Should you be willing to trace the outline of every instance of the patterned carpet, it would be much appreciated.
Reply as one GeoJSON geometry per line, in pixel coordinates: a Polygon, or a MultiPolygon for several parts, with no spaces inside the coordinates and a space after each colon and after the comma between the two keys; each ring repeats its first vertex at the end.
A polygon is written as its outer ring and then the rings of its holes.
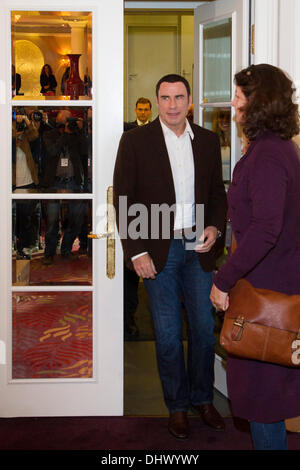
{"type": "Polygon", "coordinates": [[[46,266],[42,264],[43,256],[43,250],[33,255],[31,260],[27,261],[20,260],[16,260],[15,255],[13,258],[12,271],[13,281],[14,285],[17,281],[16,276],[23,270],[24,273],[21,279],[25,279],[24,285],[92,285],[92,257],[84,255],[79,256],[78,260],[72,261],[63,258],[59,255],[54,256],[54,262],[51,266],[46,266]]]}
{"type": "Polygon", "coordinates": [[[92,292],[68,292],[58,293],[50,292],[46,293],[32,292],[27,294],[15,292],[13,296],[13,360],[12,375],[13,379],[44,378],[87,378],[92,377],[92,292]]]}

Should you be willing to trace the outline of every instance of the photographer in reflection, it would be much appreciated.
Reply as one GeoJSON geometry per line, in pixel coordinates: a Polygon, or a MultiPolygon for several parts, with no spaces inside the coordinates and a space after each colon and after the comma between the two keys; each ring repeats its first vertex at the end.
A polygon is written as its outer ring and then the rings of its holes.
{"type": "MultiPolygon", "coordinates": [[[[92,109],[93,108],[89,107],[85,115],[85,119],[83,124],[83,128],[86,141],[87,149],[87,159],[83,160],[84,174],[84,192],[91,193],[92,191],[92,109]]],[[[84,219],[81,230],[79,236],[79,244],[80,244],[78,252],[80,254],[87,254],[91,257],[92,251],[92,240],[88,238],[88,234],[92,229],[92,221],[91,206],[90,201],[85,201],[85,212],[84,219]]]]}
{"type": "MultiPolygon", "coordinates": [[[[81,129],[81,120],[72,117],[71,111],[63,110],[57,113],[56,122],[56,127],[50,131],[44,133],[43,137],[46,154],[46,156],[42,186],[46,192],[54,192],[75,193],[82,192],[84,181],[84,174],[82,162],[87,158],[87,149],[86,140],[81,129]]],[[[64,233],[61,245],[61,255],[70,260],[76,260],[78,256],[71,252],[73,243],[80,231],[83,222],[84,212],[84,202],[79,200],[67,201],[67,217],[68,223],[64,233]]],[[[47,204],[45,243],[45,254],[43,263],[47,265],[52,265],[59,238],[59,225],[61,206],[61,202],[57,200],[50,200],[47,204]]]]}
{"type": "MultiPolygon", "coordinates": [[[[43,172],[43,167],[45,159],[45,153],[42,141],[43,132],[47,129],[46,122],[48,121],[48,117],[47,113],[36,106],[26,106],[25,108],[26,115],[38,132],[38,137],[35,139],[30,141],[30,147],[33,159],[37,167],[39,180],[40,182],[43,172]]],[[[32,240],[32,244],[24,249],[25,254],[30,255],[36,252],[38,252],[41,247],[40,239],[41,235],[42,206],[41,201],[40,200],[36,205],[32,217],[32,227],[34,235],[32,240]]]]}
{"type": "MultiPolygon", "coordinates": [[[[13,111],[12,134],[12,183],[14,192],[30,192],[34,191],[38,182],[38,171],[31,150],[30,143],[34,141],[38,138],[38,131],[33,122],[28,117],[23,108],[18,108],[13,111]]],[[[33,214],[36,209],[37,202],[33,200],[17,200],[15,207],[15,211],[13,211],[13,224],[15,230],[17,253],[18,258],[26,258],[25,249],[30,247],[33,243],[34,235],[34,231],[32,221],[33,214]]]]}

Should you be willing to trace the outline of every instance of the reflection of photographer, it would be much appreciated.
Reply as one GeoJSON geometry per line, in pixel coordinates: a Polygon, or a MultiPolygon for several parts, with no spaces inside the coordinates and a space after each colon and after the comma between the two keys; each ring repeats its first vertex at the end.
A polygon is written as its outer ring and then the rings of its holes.
{"type": "MultiPolygon", "coordinates": [[[[92,193],[92,108],[90,107],[87,112],[86,118],[83,125],[87,147],[87,159],[85,159],[83,163],[84,171],[84,192],[92,193]]],[[[92,251],[92,241],[88,238],[88,234],[92,229],[92,223],[91,204],[86,200],[85,205],[86,208],[85,213],[84,220],[79,237],[80,246],[79,251],[80,254],[84,254],[88,253],[91,257],[92,251]]]]}
{"type": "MultiPolygon", "coordinates": [[[[12,162],[13,174],[12,178],[13,190],[25,192],[34,190],[38,182],[37,168],[32,155],[30,143],[38,138],[38,131],[28,117],[23,109],[21,108],[14,110],[12,128],[12,162]]],[[[25,252],[24,249],[32,246],[35,242],[35,236],[36,236],[32,219],[36,208],[36,201],[32,200],[18,200],[16,203],[16,232],[18,256],[23,257],[25,252]]]]}
{"type": "MultiPolygon", "coordinates": [[[[46,157],[43,181],[41,185],[49,191],[62,192],[82,192],[84,180],[84,175],[82,162],[87,158],[87,149],[86,140],[81,130],[81,120],[72,118],[71,112],[67,110],[63,110],[58,113],[56,119],[56,128],[44,133],[44,142],[46,153],[46,157]]],[[[64,233],[61,245],[61,255],[71,260],[76,259],[76,255],[72,253],[73,242],[79,233],[82,225],[84,212],[84,204],[81,200],[67,202],[67,209],[68,213],[67,217],[68,223],[64,233]]],[[[56,249],[59,237],[59,221],[61,205],[59,201],[52,200],[47,203],[47,215],[45,239],[45,250],[44,265],[52,264],[56,249]]]]}
{"type": "Polygon", "coordinates": [[[85,139],[80,129],[80,120],[72,118],[71,112],[67,110],[63,110],[58,113],[56,119],[56,128],[44,133],[44,143],[46,152],[45,171],[43,178],[42,184],[45,188],[64,189],[72,190],[70,192],[80,192],[83,184],[83,174],[82,159],[86,157],[87,152],[85,139]]]}
{"type": "Polygon", "coordinates": [[[223,181],[230,181],[230,167],[231,145],[231,108],[219,108],[215,114],[213,126],[213,130],[219,135],[221,147],[222,165],[223,177],[223,181]]]}
{"type": "Polygon", "coordinates": [[[38,184],[38,178],[36,165],[33,158],[30,146],[30,142],[38,138],[38,132],[36,128],[29,119],[23,109],[18,109],[13,117],[12,129],[13,147],[13,189],[18,188],[26,189],[30,186],[38,184]]]}
{"type": "Polygon", "coordinates": [[[45,125],[48,119],[47,112],[46,114],[43,110],[39,110],[36,106],[26,106],[25,110],[28,118],[32,123],[35,128],[37,129],[38,133],[38,138],[30,142],[30,145],[33,158],[37,166],[38,172],[38,178],[40,182],[43,171],[43,165],[45,158],[45,154],[43,149],[42,140],[42,135],[45,129],[49,130],[48,126],[45,125]]]}

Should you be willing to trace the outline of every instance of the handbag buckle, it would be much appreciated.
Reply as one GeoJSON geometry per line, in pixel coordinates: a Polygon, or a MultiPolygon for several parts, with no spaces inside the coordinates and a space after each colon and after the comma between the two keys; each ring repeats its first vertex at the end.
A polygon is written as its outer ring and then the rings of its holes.
{"type": "Polygon", "coordinates": [[[233,341],[237,341],[241,340],[242,335],[244,327],[245,322],[244,317],[240,316],[238,316],[233,323],[232,334],[232,339],[233,341]]]}
{"type": "Polygon", "coordinates": [[[296,335],[296,337],[294,341],[292,343],[291,348],[292,350],[296,350],[300,344],[300,329],[299,329],[296,335]]]}

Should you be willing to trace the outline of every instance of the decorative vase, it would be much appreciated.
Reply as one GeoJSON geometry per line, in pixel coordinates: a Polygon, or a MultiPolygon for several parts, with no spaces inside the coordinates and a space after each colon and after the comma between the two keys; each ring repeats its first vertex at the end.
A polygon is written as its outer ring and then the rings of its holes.
{"type": "Polygon", "coordinates": [[[84,84],[79,75],[79,58],[82,54],[68,54],[70,61],[70,74],[68,79],[66,83],[66,87],[65,94],[70,96],[70,99],[74,100],[78,100],[79,96],[83,95],[84,88],[84,84]]]}

